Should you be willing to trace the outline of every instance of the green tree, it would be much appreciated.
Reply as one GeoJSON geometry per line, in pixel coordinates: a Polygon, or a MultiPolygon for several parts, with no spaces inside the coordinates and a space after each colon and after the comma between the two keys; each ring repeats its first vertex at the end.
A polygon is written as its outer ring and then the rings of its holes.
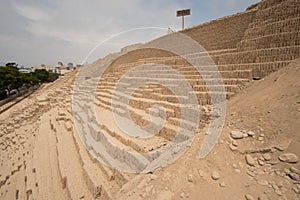
{"type": "Polygon", "coordinates": [[[37,69],[33,72],[33,76],[34,76],[43,83],[48,82],[49,76],[49,72],[44,69],[37,69]]]}

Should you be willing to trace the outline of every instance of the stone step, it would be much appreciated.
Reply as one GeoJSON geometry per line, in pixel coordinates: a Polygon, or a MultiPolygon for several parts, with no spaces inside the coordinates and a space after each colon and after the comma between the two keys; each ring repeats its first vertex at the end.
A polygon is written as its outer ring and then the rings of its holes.
{"type": "Polygon", "coordinates": [[[268,35],[276,33],[291,32],[299,32],[300,30],[300,17],[298,16],[294,18],[290,18],[274,22],[270,22],[264,25],[262,25],[250,28],[245,32],[245,34],[244,38],[251,39],[252,39],[258,36],[259,35],[268,35]]]}
{"type": "Polygon", "coordinates": [[[72,137],[71,130],[65,123],[71,119],[67,119],[67,114],[58,110],[54,117],[52,119],[54,126],[57,131],[56,132],[57,143],[56,146],[58,154],[58,165],[59,169],[63,182],[63,187],[66,187],[70,194],[72,199],[77,199],[83,196],[88,198],[92,198],[92,195],[86,185],[80,180],[83,180],[82,168],[79,161],[78,156],[77,150],[72,137]]]}

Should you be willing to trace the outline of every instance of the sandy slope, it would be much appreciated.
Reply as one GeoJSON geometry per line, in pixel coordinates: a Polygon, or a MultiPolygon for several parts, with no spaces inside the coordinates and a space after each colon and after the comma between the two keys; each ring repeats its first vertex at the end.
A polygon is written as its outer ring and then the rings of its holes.
{"type": "Polygon", "coordinates": [[[298,170],[300,170],[300,162],[295,163],[281,162],[277,157],[285,153],[292,153],[300,158],[300,60],[298,59],[288,66],[270,75],[263,80],[255,81],[247,88],[229,100],[227,106],[226,123],[221,138],[211,153],[204,159],[200,160],[197,155],[204,136],[205,130],[201,130],[196,136],[192,146],[179,160],[163,169],[150,174],[133,175],[121,173],[103,166],[90,157],[80,141],[73,127],[73,118],[71,110],[71,103],[72,85],[75,73],[67,75],[54,83],[47,85],[25,100],[0,116],[1,123],[0,152],[0,199],[121,199],[246,199],[245,195],[248,194],[248,199],[281,199],[300,199],[300,188],[298,170]],[[231,130],[244,131],[245,138],[233,140],[230,135],[231,130]],[[254,136],[246,136],[249,130],[254,132],[254,136]],[[250,155],[248,161],[248,165],[245,159],[245,155],[250,155]],[[217,174],[212,179],[212,173],[217,174]]]}
{"type": "Polygon", "coordinates": [[[151,175],[142,175],[124,186],[126,195],[124,195],[124,191],[119,192],[118,198],[139,199],[180,199],[184,198],[193,199],[246,199],[245,195],[250,195],[255,199],[298,199],[299,182],[291,179],[288,171],[291,167],[300,168],[300,163],[294,164],[286,163],[278,161],[278,156],[287,152],[291,152],[300,157],[300,122],[300,61],[299,59],[288,66],[274,73],[262,80],[253,82],[252,85],[228,101],[226,124],[219,142],[211,153],[203,160],[199,160],[197,156],[200,145],[203,138],[203,130],[198,134],[191,149],[175,163],[160,171],[156,172],[154,180],[151,179],[151,175]],[[256,135],[237,140],[233,140],[230,136],[231,130],[253,131],[256,135]],[[248,153],[255,161],[254,166],[250,167],[246,162],[245,157],[248,153]],[[221,177],[217,180],[213,180],[211,176],[213,171],[217,171],[221,177]],[[234,143],[238,147],[234,151],[229,148],[230,143],[234,143]],[[263,155],[272,157],[270,160],[263,159],[263,155]],[[256,161],[260,159],[260,164],[256,161]]]}

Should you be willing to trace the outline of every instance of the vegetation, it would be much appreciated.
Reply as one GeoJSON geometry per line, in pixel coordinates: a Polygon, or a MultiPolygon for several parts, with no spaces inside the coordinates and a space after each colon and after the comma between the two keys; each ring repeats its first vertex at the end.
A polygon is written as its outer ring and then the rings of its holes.
{"type": "Polygon", "coordinates": [[[18,92],[21,87],[28,87],[39,84],[40,83],[51,82],[57,79],[59,75],[56,73],[51,73],[47,71],[44,69],[37,69],[33,72],[29,73],[21,73],[19,72],[17,66],[19,66],[15,63],[7,63],[5,67],[0,67],[0,90],[5,90],[10,91],[14,89],[18,89],[18,92]]]}

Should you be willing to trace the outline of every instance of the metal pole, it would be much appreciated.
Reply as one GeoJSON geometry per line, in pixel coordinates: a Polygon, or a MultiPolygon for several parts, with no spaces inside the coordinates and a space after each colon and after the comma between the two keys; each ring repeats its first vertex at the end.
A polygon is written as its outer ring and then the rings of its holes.
{"type": "Polygon", "coordinates": [[[184,30],[184,14],[182,17],[182,30],[184,30]]]}

